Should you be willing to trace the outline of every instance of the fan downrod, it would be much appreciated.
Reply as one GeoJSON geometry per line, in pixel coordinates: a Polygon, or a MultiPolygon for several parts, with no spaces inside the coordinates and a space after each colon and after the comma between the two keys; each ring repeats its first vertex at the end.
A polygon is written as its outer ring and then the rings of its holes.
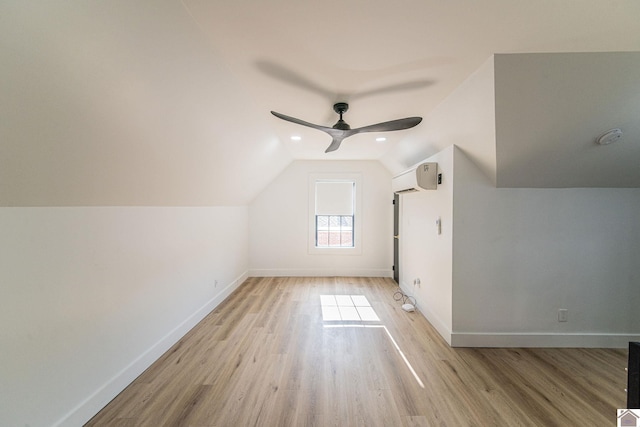
{"type": "Polygon", "coordinates": [[[343,102],[338,103],[334,104],[333,108],[335,112],[339,114],[339,121],[334,124],[333,128],[338,130],[347,131],[351,129],[350,125],[344,121],[342,115],[347,111],[349,107],[347,103],[343,102]]]}

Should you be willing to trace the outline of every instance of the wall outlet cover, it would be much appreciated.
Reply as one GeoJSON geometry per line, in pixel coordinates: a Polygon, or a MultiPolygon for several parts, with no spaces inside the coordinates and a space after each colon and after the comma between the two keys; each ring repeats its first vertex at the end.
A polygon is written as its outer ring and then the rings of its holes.
{"type": "Polygon", "coordinates": [[[561,322],[567,322],[568,320],[568,310],[566,309],[559,309],[558,312],[558,321],[561,322]]]}

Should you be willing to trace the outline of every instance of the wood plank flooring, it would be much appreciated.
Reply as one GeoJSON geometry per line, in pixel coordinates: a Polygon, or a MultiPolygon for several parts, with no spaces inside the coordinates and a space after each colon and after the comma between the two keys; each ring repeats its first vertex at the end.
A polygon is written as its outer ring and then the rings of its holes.
{"type": "Polygon", "coordinates": [[[389,278],[250,278],[235,292],[92,419],[86,426],[501,426],[615,426],[616,409],[625,407],[627,350],[611,349],[492,349],[450,348],[421,314],[403,312],[392,296],[398,287],[389,278]],[[348,321],[323,321],[319,295],[365,295],[379,318],[378,322],[348,321]]]}

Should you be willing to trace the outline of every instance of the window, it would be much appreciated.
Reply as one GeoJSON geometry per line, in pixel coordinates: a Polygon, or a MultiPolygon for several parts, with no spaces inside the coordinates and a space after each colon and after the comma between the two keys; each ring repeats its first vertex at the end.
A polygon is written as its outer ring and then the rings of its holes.
{"type": "Polygon", "coordinates": [[[354,247],[354,191],[355,183],[351,181],[317,181],[315,187],[315,247],[320,248],[347,247],[354,247]]]}
{"type": "Polygon", "coordinates": [[[354,247],[353,220],[353,215],[316,215],[316,247],[354,247]]]}
{"type": "Polygon", "coordinates": [[[316,254],[361,254],[360,235],[361,225],[359,219],[360,196],[360,173],[314,173],[309,175],[309,253],[316,254]]]}

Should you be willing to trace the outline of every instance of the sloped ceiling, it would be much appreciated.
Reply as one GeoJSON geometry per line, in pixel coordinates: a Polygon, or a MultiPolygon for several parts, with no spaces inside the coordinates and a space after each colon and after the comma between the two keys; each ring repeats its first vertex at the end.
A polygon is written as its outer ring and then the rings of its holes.
{"type": "MultiPolygon", "coordinates": [[[[325,155],[328,135],[278,120],[269,114],[270,109],[322,125],[331,125],[337,120],[330,106],[336,101],[347,101],[352,106],[344,118],[354,127],[413,115],[425,116],[494,53],[640,51],[640,1],[536,1],[493,0],[477,4],[431,0],[302,2],[294,0],[255,2],[246,1],[158,0],[89,2],[63,1],[50,2],[2,2],[0,12],[0,206],[155,205],[192,206],[246,204],[293,159],[380,159],[394,173],[446,147],[448,142],[430,140],[425,127],[385,134],[387,142],[374,142],[375,134],[358,135],[346,140],[339,151],[325,155]],[[300,143],[289,140],[294,133],[302,137],[300,143]]],[[[497,148],[508,150],[506,137],[497,148]]]]}
{"type": "Polygon", "coordinates": [[[498,187],[640,187],[640,52],[609,52],[605,53],[532,54],[495,55],[496,166],[496,183],[498,187]],[[596,141],[599,136],[614,128],[620,129],[624,135],[612,145],[597,145],[596,141]]]}

